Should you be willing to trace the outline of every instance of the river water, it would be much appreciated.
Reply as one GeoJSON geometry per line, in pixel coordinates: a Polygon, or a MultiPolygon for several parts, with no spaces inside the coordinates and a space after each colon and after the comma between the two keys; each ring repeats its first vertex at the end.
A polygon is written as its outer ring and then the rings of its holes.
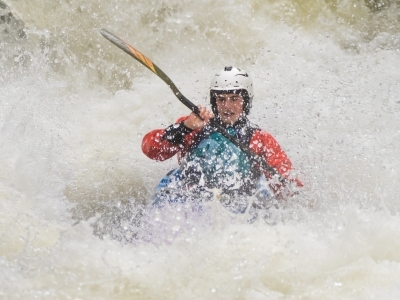
{"type": "Polygon", "coordinates": [[[0,299],[400,299],[400,98],[400,2],[393,0],[251,0],[205,1],[73,0],[3,0],[0,4],[0,166],[0,299]],[[227,65],[241,66],[252,76],[255,87],[255,99],[250,119],[274,135],[288,154],[305,186],[302,192],[275,211],[271,221],[260,220],[250,225],[244,216],[231,215],[214,202],[205,223],[189,215],[183,221],[180,214],[169,214],[165,227],[145,237],[141,221],[155,185],[166,172],[178,164],[175,159],[160,163],[151,161],[141,153],[141,138],[149,130],[166,126],[188,112],[160,79],[101,36],[100,28],[105,28],[127,40],[147,55],[171,78],[186,97],[199,104],[206,105],[209,83],[214,73],[227,65]]]}

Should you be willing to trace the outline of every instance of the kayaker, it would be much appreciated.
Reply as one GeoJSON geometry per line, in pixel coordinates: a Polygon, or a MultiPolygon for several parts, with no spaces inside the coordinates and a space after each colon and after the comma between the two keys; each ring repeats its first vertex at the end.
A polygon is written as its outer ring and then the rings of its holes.
{"type": "MultiPolygon", "coordinates": [[[[233,135],[242,143],[248,145],[251,151],[263,157],[270,166],[287,179],[292,168],[291,162],[281,147],[271,134],[250,123],[247,117],[251,110],[253,97],[253,84],[251,79],[245,71],[234,67],[225,67],[222,71],[218,72],[211,81],[210,92],[211,111],[204,107],[199,106],[200,113],[198,117],[195,113],[180,118],[173,124],[164,129],[157,129],[150,132],[145,135],[142,142],[142,150],[145,155],[154,160],[163,161],[177,155],[180,166],[179,173],[180,187],[184,190],[191,190],[202,191],[217,190],[222,194],[237,197],[252,195],[256,191],[259,180],[263,175],[269,182],[269,186],[275,197],[280,198],[285,198],[285,188],[282,183],[274,179],[270,173],[262,169],[260,165],[252,160],[242,151],[211,126],[209,121],[213,118],[219,123],[225,127],[229,134],[233,135]]],[[[301,186],[301,182],[295,179],[296,185],[301,186]]]]}

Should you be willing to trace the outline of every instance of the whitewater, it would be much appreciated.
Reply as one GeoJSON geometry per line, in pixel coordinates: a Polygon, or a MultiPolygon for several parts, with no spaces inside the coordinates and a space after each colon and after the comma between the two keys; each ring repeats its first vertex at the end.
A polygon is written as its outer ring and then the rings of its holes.
{"type": "Polygon", "coordinates": [[[393,0],[302,1],[298,0],[199,1],[79,0],[52,1],[48,0],[0,0],[0,299],[400,299],[400,3],[393,0]],[[255,95],[250,120],[272,134],[287,153],[304,185],[302,192],[271,212],[270,218],[249,224],[245,216],[230,214],[216,202],[211,203],[204,218],[191,214],[182,206],[163,215],[149,215],[146,207],[157,184],[164,174],[178,165],[175,158],[162,163],[149,160],[141,151],[142,136],[152,129],[166,127],[188,111],[159,78],[101,36],[100,28],[106,28],[132,44],[154,61],[174,82],[183,94],[195,104],[207,105],[210,79],[227,64],[244,68],[253,79],[255,95]],[[142,222],[147,216],[157,224],[142,222]]]}

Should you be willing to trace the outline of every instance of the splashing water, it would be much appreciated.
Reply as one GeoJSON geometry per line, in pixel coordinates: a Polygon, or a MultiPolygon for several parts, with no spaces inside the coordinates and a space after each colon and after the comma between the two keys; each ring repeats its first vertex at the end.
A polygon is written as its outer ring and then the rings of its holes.
{"type": "Polygon", "coordinates": [[[11,299],[55,298],[142,299],[398,299],[400,295],[400,204],[400,76],[399,3],[391,0],[345,1],[160,1],[113,0],[109,1],[34,1],[0,0],[0,163],[0,298],[11,299]],[[227,65],[241,66],[252,76],[255,86],[255,99],[250,119],[275,136],[290,157],[305,185],[304,191],[283,206],[270,211],[270,224],[261,219],[250,225],[245,216],[231,214],[213,201],[202,214],[194,214],[192,208],[182,205],[165,212],[150,213],[146,206],[160,178],[177,164],[175,159],[161,164],[147,159],[140,151],[141,137],[149,130],[166,126],[188,112],[177,100],[164,83],[100,35],[100,28],[107,28],[139,48],[169,75],[187,98],[204,106],[207,102],[209,82],[216,71],[227,65]]]}

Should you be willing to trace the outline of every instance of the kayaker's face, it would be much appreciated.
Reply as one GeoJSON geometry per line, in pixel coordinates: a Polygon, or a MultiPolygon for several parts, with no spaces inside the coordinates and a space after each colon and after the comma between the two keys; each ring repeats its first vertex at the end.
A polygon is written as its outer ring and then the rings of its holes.
{"type": "Polygon", "coordinates": [[[242,95],[233,94],[224,94],[216,96],[216,102],[217,110],[221,120],[225,123],[230,125],[235,123],[240,117],[243,113],[243,103],[244,101],[242,95]]]}

